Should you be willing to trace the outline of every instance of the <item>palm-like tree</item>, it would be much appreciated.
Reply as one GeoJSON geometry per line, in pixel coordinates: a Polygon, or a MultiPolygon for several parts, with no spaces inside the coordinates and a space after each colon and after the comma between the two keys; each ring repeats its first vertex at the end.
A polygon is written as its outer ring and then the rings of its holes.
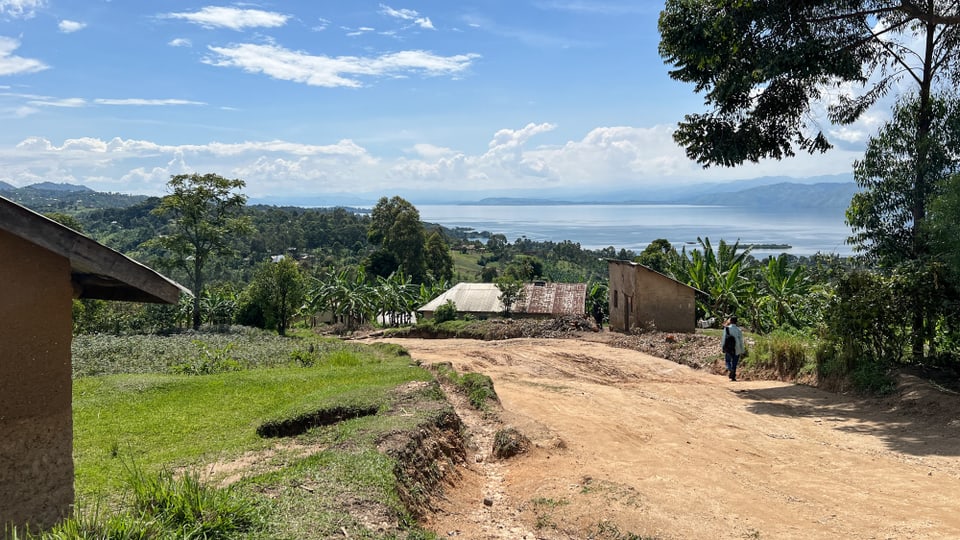
{"type": "Polygon", "coordinates": [[[737,312],[750,290],[750,247],[740,250],[739,241],[729,244],[721,240],[715,252],[709,238],[698,238],[699,249],[693,249],[688,256],[685,247],[670,269],[676,279],[710,295],[710,300],[698,300],[698,315],[705,317],[723,317],[737,312]]]}
{"type": "Polygon", "coordinates": [[[778,257],[769,259],[766,266],[761,269],[760,274],[762,281],[765,301],[769,305],[772,317],[772,322],[775,327],[779,327],[786,323],[798,325],[799,321],[794,311],[794,306],[801,304],[804,296],[811,288],[803,266],[797,265],[792,270],[788,267],[786,254],[782,254],[778,257]]]}

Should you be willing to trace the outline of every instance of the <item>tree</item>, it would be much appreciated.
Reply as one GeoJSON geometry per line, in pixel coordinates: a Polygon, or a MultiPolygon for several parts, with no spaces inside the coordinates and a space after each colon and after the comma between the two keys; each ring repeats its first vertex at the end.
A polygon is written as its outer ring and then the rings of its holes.
{"type": "Polygon", "coordinates": [[[372,210],[368,237],[369,241],[392,255],[398,263],[398,269],[408,276],[416,283],[422,283],[426,276],[425,251],[425,231],[418,211],[412,204],[400,197],[395,196],[390,199],[382,197],[372,210]]]}
{"type": "Polygon", "coordinates": [[[185,271],[193,290],[193,329],[199,329],[201,322],[201,300],[204,291],[206,266],[212,258],[232,254],[231,244],[237,237],[250,232],[249,221],[240,214],[246,202],[246,196],[236,192],[245,186],[245,182],[238,179],[227,179],[213,173],[201,175],[195,173],[188,175],[174,175],[167,184],[170,194],[162,198],[159,206],[153,211],[157,216],[170,218],[165,234],[147,242],[172,252],[172,258],[163,261],[162,265],[185,271]]]}
{"type": "Polygon", "coordinates": [[[788,268],[788,257],[785,253],[775,258],[770,256],[766,266],[761,268],[760,273],[763,285],[764,301],[770,308],[773,327],[779,327],[788,322],[799,327],[799,318],[795,312],[794,307],[800,305],[804,296],[809,291],[809,284],[804,267],[796,264],[792,270],[788,268]]]}
{"type": "MultiPolygon", "coordinates": [[[[862,93],[841,92],[827,107],[829,121],[838,124],[852,123],[904,78],[915,86],[915,107],[908,122],[900,121],[911,156],[905,169],[877,169],[869,175],[894,179],[878,200],[901,206],[908,212],[887,213],[882,206],[871,206],[861,199],[853,211],[880,212],[879,220],[894,217],[900,221],[884,225],[886,238],[901,236],[909,245],[903,262],[915,266],[912,275],[921,277],[929,247],[923,234],[931,192],[936,192],[936,122],[939,113],[936,94],[938,84],[953,87],[960,79],[960,4],[944,0],[812,0],[800,2],[701,0],[668,0],[660,19],[661,55],[676,67],[670,76],[694,84],[712,110],[705,114],[687,115],[673,136],[698,163],[730,166],[763,158],[792,156],[795,147],[812,152],[827,150],[831,145],[819,127],[812,106],[831,99],[827,87],[862,86],[862,93]]],[[[918,302],[913,307],[913,356],[917,361],[924,358],[926,308],[918,302]]],[[[877,240],[866,235],[853,240],[877,240]]]]}
{"type": "Polygon", "coordinates": [[[842,94],[827,105],[829,121],[839,124],[850,124],[905,77],[916,85],[919,104],[918,140],[925,140],[932,117],[930,101],[935,82],[954,83],[959,79],[960,5],[943,0],[810,0],[802,2],[703,0],[667,0],[658,24],[661,32],[660,53],[675,68],[669,73],[675,79],[694,84],[697,92],[704,92],[709,113],[687,115],[674,136],[687,150],[688,156],[705,165],[731,166],[764,158],[781,158],[794,155],[794,147],[811,152],[826,151],[831,145],[816,123],[813,106],[822,101],[831,101],[827,88],[850,84],[864,87],[861,95],[842,94]]]}
{"type": "Polygon", "coordinates": [[[295,261],[288,257],[283,257],[277,261],[269,260],[262,264],[250,285],[252,300],[260,306],[265,316],[267,325],[275,328],[280,336],[284,336],[292,318],[303,304],[305,293],[304,279],[295,261]]]}
{"type": "Polygon", "coordinates": [[[434,282],[442,282],[453,278],[454,262],[447,243],[438,231],[434,231],[428,239],[426,245],[425,251],[427,268],[430,276],[434,282]]]}
{"type": "Polygon", "coordinates": [[[862,190],[854,196],[847,214],[847,221],[855,231],[852,239],[861,255],[888,271],[898,269],[907,281],[909,288],[917,292],[906,307],[912,314],[912,346],[914,358],[918,360],[926,356],[925,344],[933,345],[932,341],[941,312],[940,294],[928,294],[942,286],[937,266],[943,260],[931,235],[934,225],[928,222],[928,209],[944,192],[950,178],[960,173],[960,100],[936,95],[930,102],[931,115],[925,139],[918,139],[918,125],[921,120],[920,101],[912,98],[903,99],[895,108],[893,119],[882,127],[878,134],[870,139],[864,158],[854,165],[855,179],[862,190]]]}
{"type": "Polygon", "coordinates": [[[514,304],[521,302],[525,299],[525,287],[523,282],[510,277],[502,277],[495,280],[496,285],[500,292],[500,300],[504,307],[503,313],[504,317],[509,315],[514,304]]]}
{"type": "Polygon", "coordinates": [[[668,240],[660,238],[653,241],[635,258],[635,262],[642,264],[658,272],[666,274],[673,259],[677,258],[677,253],[668,240]]]}

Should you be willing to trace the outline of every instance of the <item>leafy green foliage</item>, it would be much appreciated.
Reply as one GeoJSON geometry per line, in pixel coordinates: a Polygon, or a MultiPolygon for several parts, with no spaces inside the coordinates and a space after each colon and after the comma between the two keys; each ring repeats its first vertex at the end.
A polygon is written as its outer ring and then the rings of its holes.
{"type": "Polygon", "coordinates": [[[825,313],[825,333],[817,355],[818,368],[821,378],[827,380],[847,377],[855,373],[873,373],[884,372],[901,361],[906,350],[907,336],[904,330],[910,315],[903,310],[908,303],[902,281],[895,276],[888,277],[866,272],[854,272],[840,281],[837,288],[836,297],[825,313]]]}
{"type": "Polygon", "coordinates": [[[407,275],[416,283],[422,283],[426,277],[425,231],[418,211],[412,204],[400,197],[395,196],[390,199],[382,197],[374,207],[371,213],[371,220],[368,236],[370,242],[379,246],[393,257],[398,266],[381,275],[385,276],[398,270],[407,275]]]}
{"type": "Polygon", "coordinates": [[[150,240],[148,244],[157,246],[171,253],[172,257],[165,260],[166,267],[182,269],[190,279],[194,294],[193,329],[199,329],[201,322],[200,299],[203,295],[206,279],[204,272],[211,258],[233,253],[233,239],[250,231],[250,223],[241,213],[247,197],[234,191],[244,187],[245,183],[238,179],[230,180],[215,174],[174,175],[168,183],[171,193],[163,198],[154,212],[157,216],[171,218],[166,233],[150,240]]]}
{"type": "Polygon", "coordinates": [[[709,112],[687,115],[674,136],[687,150],[688,156],[704,164],[735,165],[764,158],[781,158],[794,155],[794,147],[811,152],[824,151],[831,146],[810,115],[814,103],[827,100],[826,87],[870,81],[865,91],[856,96],[846,94],[829,102],[830,121],[841,124],[853,122],[902,77],[917,83],[920,95],[927,95],[935,80],[949,81],[957,77],[957,41],[953,37],[960,22],[954,5],[942,2],[917,3],[864,0],[838,2],[830,0],[798,2],[729,2],[721,0],[668,0],[660,18],[660,54],[675,68],[669,73],[673,78],[693,84],[695,91],[704,93],[709,112]],[[911,50],[911,44],[928,42],[932,45],[922,50],[911,50]],[[873,23],[882,16],[882,28],[873,23]]]}
{"type": "Polygon", "coordinates": [[[751,282],[748,276],[748,270],[754,261],[749,257],[750,247],[740,251],[739,241],[729,244],[721,238],[718,248],[714,250],[709,238],[698,238],[700,248],[692,250],[689,255],[683,250],[671,268],[671,273],[680,281],[709,294],[708,298],[698,297],[697,302],[698,318],[714,317],[721,319],[737,313],[749,292],[751,282]]]}
{"type": "Polygon", "coordinates": [[[264,315],[266,326],[277,329],[278,335],[285,336],[292,318],[300,309],[303,303],[305,295],[305,281],[297,264],[290,257],[284,257],[276,261],[267,261],[261,264],[255,275],[254,279],[249,286],[249,295],[251,302],[255,303],[264,315]]]}
{"type": "Polygon", "coordinates": [[[470,372],[459,374],[448,364],[439,364],[432,367],[438,376],[448,381],[467,397],[473,407],[482,411],[487,409],[489,400],[498,401],[499,399],[495,391],[492,379],[488,376],[480,373],[470,372]]]}
{"type": "Polygon", "coordinates": [[[524,282],[511,277],[506,276],[498,278],[495,282],[500,292],[500,300],[504,307],[504,316],[509,316],[510,312],[514,305],[524,300],[525,295],[524,282]]]}
{"type": "Polygon", "coordinates": [[[426,262],[428,274],[432,282],[439,282],[448,281],[453,278],[454,262],[447,243],[439,231],[435,230],[429,237],[426,242],[425,251],[426,262]]]}
{"type": "Polygon", "coordinates": [[[232,342],[221,348],[213,348],[201,341],[197,340],[193,342],[199,349],[199,354],[185,362],[170,366],[170,373],[190,375],[205,375],[243,370],[243,365],[230,355],[233,348],[232,342]]]}
{"type": "Polygon", "coordinates": [[[438,324],[457,319],[457,308],[455,303],[451,300],[447,300],[444,304],[440,305],[434,312],[433,317],[433,321],[438,324]]]}
{"type": "Polygon", "coordinates": [[[797,380],[800,376],[812,374],[814,368],[812,354],[809,360],[807,352],[813,342],[812,338],[783,330],[779,330],[767,335],[756,339],[756,343],[751,347],[750,354],[744,361],[744,366],[755,370],[771,372],[781,380],[797,380]]]}

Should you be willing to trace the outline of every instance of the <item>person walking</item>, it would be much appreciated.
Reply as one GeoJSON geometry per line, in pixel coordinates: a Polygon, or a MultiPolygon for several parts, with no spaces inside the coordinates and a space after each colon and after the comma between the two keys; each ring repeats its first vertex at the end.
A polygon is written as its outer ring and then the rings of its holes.
{"type": "Polygon", "coordinates": [[[743,339],[743,335],[741,330],[737,324],[738,320],[736,316],[730,316],[724,324],[724,329],[722,341],[722,349],[724,353],[726,366],[728,372],[728,376],[731,381],[736,381],[736,373],[739,361],[745,349],[743,339]]]}

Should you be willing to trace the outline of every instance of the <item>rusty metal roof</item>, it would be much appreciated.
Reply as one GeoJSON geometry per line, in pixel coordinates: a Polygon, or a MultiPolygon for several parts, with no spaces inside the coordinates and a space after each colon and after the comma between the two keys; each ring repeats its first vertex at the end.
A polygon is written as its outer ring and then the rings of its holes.
{"type": "Polygon", "coordinates": [[[585,311],[586,283],[562,283],[536,282],[525,285],[525,299],[522,306],[516,306],[516,311],[534,314],[567,315],[583,315],[585,311]]]}

